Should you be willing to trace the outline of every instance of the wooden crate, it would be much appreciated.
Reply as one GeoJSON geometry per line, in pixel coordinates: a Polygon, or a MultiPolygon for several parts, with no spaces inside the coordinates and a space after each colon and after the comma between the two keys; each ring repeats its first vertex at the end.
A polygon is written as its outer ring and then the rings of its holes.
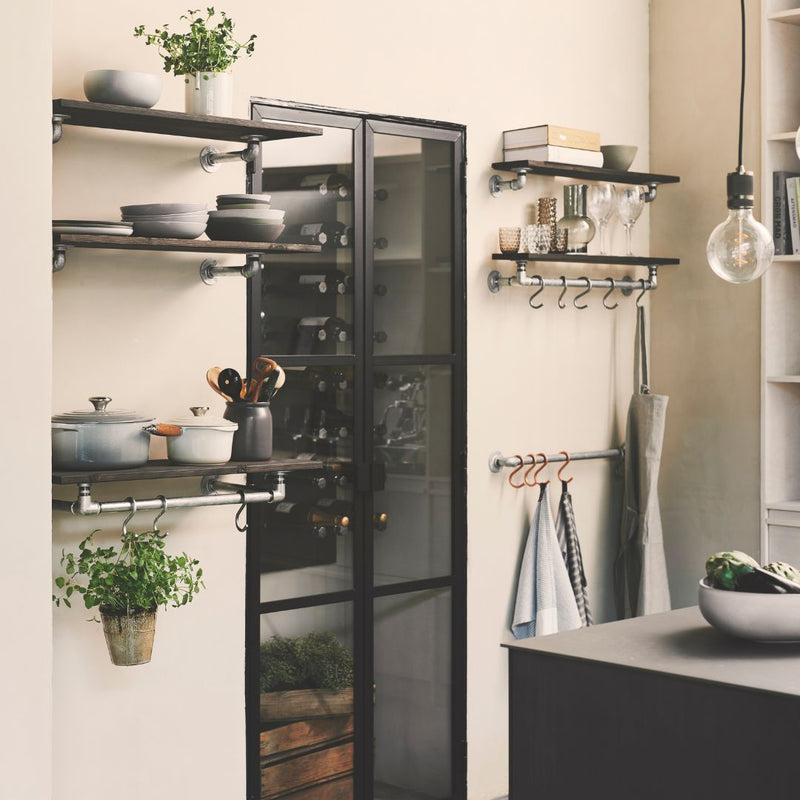
{"type": "Polygon", "coordinates": [[[260,735],[261,782],[263,800],[352,800],[353,745],[352,689],[335,692],[316,690],[299,690],[261,694],[261,716],[263,729],[260,735]]]}

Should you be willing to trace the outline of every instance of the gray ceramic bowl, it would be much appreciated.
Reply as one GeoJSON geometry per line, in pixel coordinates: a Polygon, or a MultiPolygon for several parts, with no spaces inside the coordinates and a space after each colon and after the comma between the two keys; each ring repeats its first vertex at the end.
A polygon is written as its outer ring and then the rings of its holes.
{"type": "Polygon", "coordinates": [[[632,163],[638,150],[637,146],[629,145],[605,145],[600,148],[603,155],[603,167],[609,169],[624,171],[628,170],[632,163]]]}
{"type": "Polygon", "coordinates": [[[800,594],[780,594],[744,592],[718,589],[711,587],[705,578],[699,582],[699,608],[704,618],[714,627],[735,637],[764,642],[800,642],[800,594]]]}
{"type": "Polygon", "coordinates": [[[156,104],[161,94],[162,84],[160,76],[155,74],[120,70],[91,70],[84,75],[84,93],[90,102],[149,108],[156,104]]]}

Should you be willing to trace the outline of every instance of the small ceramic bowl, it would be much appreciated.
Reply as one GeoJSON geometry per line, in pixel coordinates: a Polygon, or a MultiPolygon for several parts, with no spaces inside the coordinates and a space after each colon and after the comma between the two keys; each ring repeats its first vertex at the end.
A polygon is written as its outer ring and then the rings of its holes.
{"type": "Polygon", "coordinates": [[[733,591],[713,588],[704,577],[699,583],[699,608],[704,618],[714,627],[735,637],[762,642],[800,642],[800,594],[777,594],[733,591]]]}
{"type": "Polygon", "coordinates": [[[84,77],[84,93],[90,102],[149,108],[156,104],[161,95],[162,83],[160,76],[155,74],[121,70],[104,69],[88,71],[84,77]]]}
{"type": "Polygon", "coordinates": [[[600,148],[603,155],[603,167],[609,169],[624,171],[628,170],[632,163],[638,150],[637,146],[629,145],[605,145],[600,148]]]}

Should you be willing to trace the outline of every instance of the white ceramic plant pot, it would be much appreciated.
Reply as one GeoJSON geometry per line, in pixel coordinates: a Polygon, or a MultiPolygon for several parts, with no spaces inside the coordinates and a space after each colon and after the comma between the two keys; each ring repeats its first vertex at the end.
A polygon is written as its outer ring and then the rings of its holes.
{"type": "Polygon", "coordinates": [[[185,104],[186,112],[190,114],[232,117],[233,97],[233,81],[231,72],[200,72],[185,75],[185,104]]]}

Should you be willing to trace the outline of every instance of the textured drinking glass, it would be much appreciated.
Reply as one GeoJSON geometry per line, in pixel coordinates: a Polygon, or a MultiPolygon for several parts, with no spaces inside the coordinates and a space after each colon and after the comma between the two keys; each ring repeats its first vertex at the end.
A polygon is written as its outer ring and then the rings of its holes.
{"type": "Polygon", "coordinates": [[[588,213],[597,223],[599,234],[599,253],[605,255],[609,253],[606,242],[606,228],[616,209],[616,194],[615,187],[610,183],[600,183],[589,186],[587,196],[588,213]]]}
{"type": "Polygon", "coordinates": [[[518,227],[501,227],[499,230],[499,244],[501,252],[505,253],[518,252],[519,250],[521,238],[521,229],[518,227]]]}
{"type": "Polygon", "coordinates": [[[626,255],[633,256],[631,241],[632,228],[639,217],[644,207],[644,191],[642,186],[631,186],[622,188],[617,191],[617,213],[626,233],[626,255]]]}
{"type": "Polygon", "coordinates": [[[555,238],[554,252],[561,253],[566,253],[568,248],[568,239],[569,231],[565,228],[557,228],[555,238]]]}
{"type": "Polygon", "coordinates": [[[550,250],[552,237],[552,226],[545,224],[539,224],[528,227],[533,229],[532,236],[529,237],[529,242],[530,252],[538,254],[547,254],[550,250]]]}

